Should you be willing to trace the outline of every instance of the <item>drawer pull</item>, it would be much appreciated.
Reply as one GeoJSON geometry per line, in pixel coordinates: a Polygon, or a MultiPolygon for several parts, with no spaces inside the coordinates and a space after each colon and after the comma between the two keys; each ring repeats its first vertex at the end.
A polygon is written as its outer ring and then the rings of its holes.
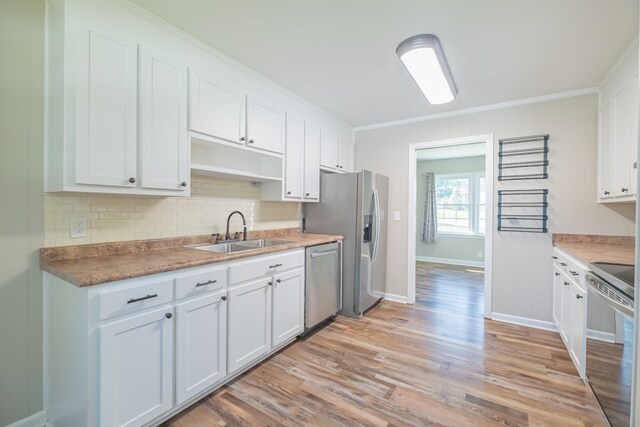
{"type": "Polygon", "coordinates": [[[579,299],[577,300],[582,299],[583,299],[583,296],[581,295],[576,294],[576,299],[579,299]]]}
{"type": "Polygon", "coordinates": [[[143,297],[131,299],[128,302],[127,300],[127,304],[129,304],[146,300],[154,298],[158,296],[158,294],[149,294],[143,297]]]}
{"type": "Polygon", "coordinates": [[[561,273],[555,272],[555,276],[559,276],[560,274],[561,273]]]}
{"type": "Polygon", "coordinates": [[[270,264],[269,269],[275,268],[283,266],[283,264],[277,263],[279,264],[271,265],[270,264]]]}
{"type": "Polygon", "coordinates": [[[551,256],[552,259],[556,260],[559,258],[556,256],[551,256]]]}
{"type": "Polygon", "coordinates": [[[207,286],[205,285],[213,284],[217,282],[217,280],[210,280],[205,282],[199,283],[198,283],[194,286],[196,287],[207,286]]]}
{"type": "Polygon", "coordinates": [[[566,265],[568,264],[560,262],[559,264],[564,267],[568,266],[566,265]]]}
{"type": "Polygon", "coordinates": [[[281,283],[281,279],[277,279],[276,282],[277,283],[281,283]]]}
{"type": "Polygon", "coordinates": [[[580,274],[574,271],[570,271],[568,272],[574,276],[578,276],[580,274]]]}
{"type": "Polygon", "coordinates": [[[564,282],[564,286],[568,286],[571,284],[569,282],[565,281],[564,282]]]}

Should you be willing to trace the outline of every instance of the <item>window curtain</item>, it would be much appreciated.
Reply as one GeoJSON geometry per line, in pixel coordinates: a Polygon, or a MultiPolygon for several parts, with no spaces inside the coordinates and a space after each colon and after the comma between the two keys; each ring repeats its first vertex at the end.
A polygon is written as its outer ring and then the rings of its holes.
{"type": "Polygon", "coordinates": [[[429,172],[424,175],[425,179],[425,195],[424,210],[422,232],[421,240],[428,243],[437,241],[437,207],[435,183],[435,173],[429,172]]]}

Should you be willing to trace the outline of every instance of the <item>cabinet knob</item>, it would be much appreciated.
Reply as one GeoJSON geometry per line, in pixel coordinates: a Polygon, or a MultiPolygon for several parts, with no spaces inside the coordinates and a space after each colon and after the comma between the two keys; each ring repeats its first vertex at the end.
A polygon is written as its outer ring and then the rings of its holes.
{"type": "Polygon", "coordinates": [[[623,188],[625,187],[621,188],[621,191],[624,192],[628,192],[628,188],[623,188]]]}
{"type": "Polygon", "coordinates": [[[288,190],[287,195],[291,195],[291,193],[293,192],[289,191],[288,190]]]}
{"type": "Polygon", "coordinates": [[[340,166],[341,165],[336,165],[336,168],[339,168],[340,166]]]}
{"type": "Polygon", "coordinates": [[[604,195],[610,195],[610,192],[608,191],[604,191],[604,195]]]}
{"type": "Polygon", "coordinates": [[[581,295],[576,294],[576,299],[578,299],[578,300],[583,298],[583,296],[581,295]]]}
{"type": "Polygon", "coordinates": [[[132,177],[127,180],[131,183],[135,183],[136,181],[137,180],[133,177],[132,177]]]}
{"type": "Polygon", "coordinates": [[[165,316],[167,319],[171,319],[173,316],[173,314],[171,313],[166,313],[165,316]]]}
{"type": "Polygon", "coordinates": [[[579,274],[577,272],[573,271],[570,271],[568,272],[574,276],[578,276],[579,274]]]}
{"type": "Polygon", "coordinates": [[[238,139],[242,142],[243,142],[247,139],[243,136],[238,139]]]}
{"type": "Polygon", "coordinates": [[[251,144],[255,143],[254,142],[254,139],[250,139],[248,142],[251,144]]]}
{"type": "Polygon", "coordinates": [[[565,281],[564,282],[564,286],[568,286],[571,284],[569,282],[565,281]]]}
{"type": "Polygon", "coordinates": [[[308,196],[306,197],[310,196],[310,193],[306,193],[305,196],[308,196]]]}
{"type": "Polygon", "coordinates": [[[180,186],[185,187],[187,186],[187,183],[183,181],[183,182],[180,183],[180,186]]]}
{"type": "Polygon", "coordinates": [[[267,285],[272,286],[273,284],[273,282],[271,281],[267,283],[269,284],[267,285]]]}
{"type": "Polygon", "coordinates": [[[222,301],[226,301],[227,300],[227,296],[222,296],[221,299],[222,301]]]}
{"type": "Polygon", "coordinates": [[[338,166],[340,167],[341,170],[343,167],[343,165],[338,166]]]}
{"type": "Polygon", "coordinates": [[[281,283],[281,279],[277,279],[276,282],[277,283],[281,283]]]}
{"type": "Polygon", "coordinates": [[[556,260],[559,258],[556,256],[551,256],[552,259],[556,260]]]}
{"type": "Polygon", "coordinates": [[[553,273],[556,275],[554,276],[558,276],[561,274],[557,272],[553,273]]]}

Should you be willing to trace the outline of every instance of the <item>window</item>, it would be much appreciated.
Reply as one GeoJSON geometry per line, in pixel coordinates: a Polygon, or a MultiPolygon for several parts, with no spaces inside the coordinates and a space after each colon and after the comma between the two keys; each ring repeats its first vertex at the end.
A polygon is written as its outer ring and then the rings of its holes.
{"type": "Polygon", "coordinates": [[[439,234],[458,234],[481,235],[485,233],[485,216],[486,180],[483,173],[464,173],[466,174],[436,175],[437,224],[439,234]]]}

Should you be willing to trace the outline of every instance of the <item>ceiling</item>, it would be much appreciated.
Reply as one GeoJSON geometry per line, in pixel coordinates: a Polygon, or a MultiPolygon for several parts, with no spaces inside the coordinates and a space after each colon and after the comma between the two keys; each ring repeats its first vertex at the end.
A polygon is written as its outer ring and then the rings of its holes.
{"type": "Polygon", "coordinates": [[[484,142],[482,143],[475,143],[460,145],[454,145],[441,147],[422,149],[416,151],[416,158],[418,161],[439,160],[472,157],[485,156],[486,152],[486,147],[484,142]]]}
{"type": "Polygon", "coordinates": [[[363,126],[597,86],[612,66],[638,33],[638,0],[398,0],[394,1],[342,0],[303,1],[297,0],[130,0],[140,6],[354,126],[363,126]],[[406,38],[421,33],[432,33],[439,37],[459,91],[458,97],[449,104],[433,106],[427,102],[404,69],[395,53],[396,46],[406,38]]]}

